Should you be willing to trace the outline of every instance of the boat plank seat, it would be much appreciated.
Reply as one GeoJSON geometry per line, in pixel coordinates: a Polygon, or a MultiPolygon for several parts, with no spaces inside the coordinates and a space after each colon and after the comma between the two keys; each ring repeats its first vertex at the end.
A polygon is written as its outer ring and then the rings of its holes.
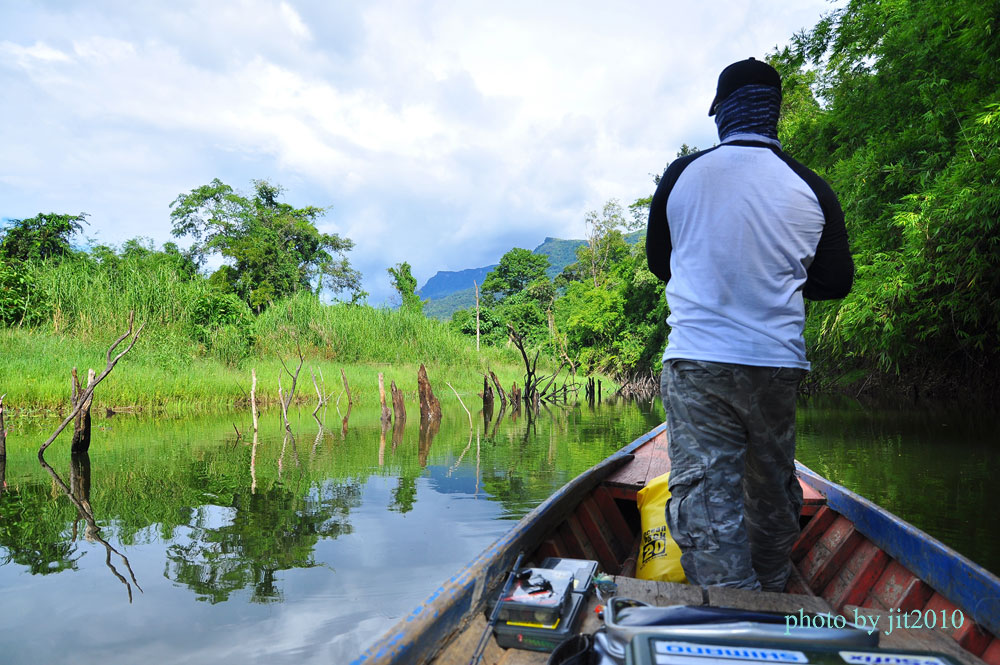
{"type": "MultiPolygon", "coordinates": [[[[805,595],[783,594],[722,588],[703,588],[689,585],[643,580],[616,575],[614,579],[618,586],[615,595],[664,606],[680,604],[698,606],[729,607],[777,612],[791,614],[803,609],[808,612],[831,612],[831,607],[821,598],[805,595]]],[[[434,661],[434,665],[468,665],[469,658],[486,627],[485,617],[480,613],[469,628],[434,661]]],[[[514,649],[505,650],[497,645],[495,639],[491,637],[481,661],[482,665],[545,665],[550,654],[514,649]]],[[[589,600],[579,629],[581,633],[592,633],[603,624],[596,611],[601,602],[594,594],[589,600]]]]}
{"type": "MultiPolygon", "coordinates": [[[[670,470],[670,461],[667,449],[668,445],[667,434],[665,430],[655,436],[651,441],[634,452],[635,458],[632,463],[617,470],[606,478],[604,483],[612,497],[624,500],[634,501],[639,489],[644,487],[652,480],[670,470]]],[[[800,479],[800,483],[803,493],[803,501],[802,516],[813,516],[826,504],[826,497],[800,479]]]]}

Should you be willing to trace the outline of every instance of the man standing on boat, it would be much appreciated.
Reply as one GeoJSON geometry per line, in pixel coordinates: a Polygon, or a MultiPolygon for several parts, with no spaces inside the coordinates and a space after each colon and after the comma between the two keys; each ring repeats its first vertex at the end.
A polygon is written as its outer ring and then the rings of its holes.
{"type": "Polygon", "coordinates": [[[796,391],[808,368],[804,340],[804,301],[842,298],[849,292],[854,277],[843,213],[834,192],[820,177],[782,152],[777,132],[782,86],[777,70],[752,58],[724,68],[708,115],[715,117],[721,144],[678,159],[668,166],[652,199],[646,246],[649,269],[666,283],[670,332],[663,362],[661,393],[667,416],[671,470],[667,522],[682,551],[681,564],[691,584],[783,591],[791,571],[789,553],[798,535],[802,493],[794,472],[796,391]]]}

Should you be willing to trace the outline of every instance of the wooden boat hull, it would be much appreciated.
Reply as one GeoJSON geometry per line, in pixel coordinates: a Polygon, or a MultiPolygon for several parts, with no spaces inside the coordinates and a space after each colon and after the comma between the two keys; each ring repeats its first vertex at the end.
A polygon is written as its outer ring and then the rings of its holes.
{"type": "MultiPolygon", "coordinates": [[[[941,647],[944,637],[961,661],[1000,663],[1000,579],[897,517],[800,465],[798,470],[805,497],[803,512],[804,527],[791,556],[801,576],[790,584],[789,592],[804,594],[845,615],[859,605],[863,612],[902,612],[963,613],[962,627],[912,633],[913,639],[924,638],[925,648],[941,647]]],[[[634,494],[649,480],[670,469],[663,424],[640,437],[555,492],[457,574],[443,583],[427,600],[396,625],[353,662],[359,664],[425,664],[473,623],[522,551],[526,562],[552,556],[595,559],[605,571],[632,576],[640,529],[634,494]]]]}

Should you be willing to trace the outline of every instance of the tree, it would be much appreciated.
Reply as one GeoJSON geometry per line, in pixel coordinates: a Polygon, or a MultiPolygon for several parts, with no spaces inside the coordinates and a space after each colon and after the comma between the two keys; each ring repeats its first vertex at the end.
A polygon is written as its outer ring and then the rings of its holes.
{"type": "Polygon", "coordinates": [[[11,220],[10,226],[0,232],[0,258],[22,261],[60,258],[73,252],[69,240],[72,235],[81,231],[86,221],[86,212],[75,215],[48,213],[41,213],[29,219],[11,220]]]}
{"type": "Polygon", "coordinates": [[[610,264],[628,250],[622,232],[626,225],[626,220],[620,203],[615,199],[610,199],[605,204],[601,212],[593,211],[588,212],[585,219],[587,227],[587,244],[577,249],[577,260],[589,274],[595,287],[599,286],[610,264]]]}
{"type": "Polygon", "coordinates": [[[20,262],[4,260],[0,260],[0,326],[19,326],[26,322],[30,324],[41,317],[42,313],[47,313],[43,294],[38,294],[35,275],[20,262]]]}
{"type": "Polygon", "coordinates": [[[806,334],[816,367],[842,372],[879,370],[892,374],[911,374],[914,384],[948,377],[958,385],[976,385],[972,373],[992,381],[1000,361],[1000,204],[1000,111],[995,87],[1000,73],[1000,41],[996,40],[997,4],[963,0],[948,3],[890,2],[851,0],[769,59],[782,74],[784,91],[779,137],[792,154],[825,177],[841,198],[857,268],[854,290],[842,301],[809,304],[806,334]]]}
{"type": "Polygon", "coordinates": [[[487,275],[481,286],[481,290],[487,305],[491,305],[504,298],[520,292],[533,282],[540,279],[545,279],[545,272],[549,265],[548,257],[522,248],[513,248],[502,257],[499,264],[487,275]]]}
{"type": "Polygon", "coordinates": [[[192,236],[195,241],[190,250],[201,261],[212,254],[220,254],[232,264],[220,278],[228,281],[234,292],[258,312],[278,298],[286,297],[300,290],[321,291],[324,287],[335,293],[350,292],[356,297],[360,292],[360,274],[351,267],[345,253],[353,247],[353,242],[336,234],[319,233],[314,222],[325,213],[326,209],[310,206],[298,209],[277,200],[283,189],[264,180],[253,180],[254,191],[250,198],[238,193],[217,178],[210,183],[178,196],[171,204],[172,233],[176,236],[192,236]]]}
{"type": "Polygon", "coordinates": [[[388,268],[387,271],[392,277],[392,283],[394,288],[401,298],[401,308],[405,311],[412,311],[418,313],[422,313],[424,304],[419,295],[416,294],[417,280],[411,273],[411,266],[406,262],[402,262],[393,267],[388,268]]]}

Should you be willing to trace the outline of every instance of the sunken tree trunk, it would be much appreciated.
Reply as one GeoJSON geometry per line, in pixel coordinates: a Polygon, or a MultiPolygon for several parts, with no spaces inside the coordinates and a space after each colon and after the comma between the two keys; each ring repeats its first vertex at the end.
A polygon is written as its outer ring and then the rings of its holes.
{"type": "Polygon", "coordinates": [[[344,370],[341,367],[341,372],[343,385],[348,399],[349,406],[353,404],[353,400],[352,396],[344,370]]]}
{"type": "Polygon", "coordinates": [[[250,402],[254,435],[257,435],[259,427],[258,410],[257,408],[256,393],[257,380],[255,368],[252,368],[252,380],[250,398],[250,402]]]}
{"type": "Polygon", "coordinates": [[[383,373],[379,372],[378,375],[378,382],[381,410],[381,416],[380,420],[383,426],[385,426],[391,421],[391,415],[386,400],[386,396],[383,373]]]}
{"type": "Polygon", "coordinates": [[[494,403],[494,395],[492,387],[490,385],[488,377],[484,374],[484,386],[482,395],[484,412],[487,408],[491,413],[493,411],[494,403]]]}
{"type": "Polygon", "coordinates": [[[390,390],[393,408],[395,423],[406,422],[406,414],[403,394],[402,391],[397,388],[394,381],[391,381],[390,386],[390,390]]]}
{"type": "MultiPolygon", "coordinates": [[[[140,325],[138,329],[134,329],[134,311],[129,314],[129,326],[127,331],[111,344],[106,353],[106,365],[103,371],[88,382],[88,386],[79,395],[74,404],[70,414],[65,418],[44,443],[39,447],[38,458],[43,467],[47,466],[44,460],[44,452],[56,439],[59,435],[77,416],[85,406],[89,408],[93,393],[97,385],[107,377],[116,365],[134,346],[143,330],[144,324],[140,325]],[[114,357],[111,356],[126,338],[130,340],[128,346],[114,357]]],[[[74,388],[78,388],[78,382],[74,380],[74,388]]]]}
{"type": "Polygon", "coordinates": [[[488,428],[489,424],[492,420],[494,412],[494,396],[492,388],[489,384],[489,378],[484,374],[484,387],[482,395],[483,399],[483,406],[482,411],[484,422],[484,429],[488,428]]]}
{"type": "Polygon", "coordinates": [[[393,451],[402,440],[403,433],[405,428],[406,418],[406,414],[403,393],[396,386],[395,381],[390,381],[390,390],[393,407],[394,416],[392,440],[393,451]]]}
{"type": "Polygon", "coordinates": [[[503,389],[494,372],[490,371],[489,375],[496,390],[496,392],[499,396],[501,404],[501,412],[506,409],[507,397],[503,389]]]}
{"type": "Polygon", "coordinates": [[[5,472],[6,464],[6,432],[4,424],[3,405],[3,400],[6,395],[0,395],[0,495],[2,495],[6,488],[5,472]]]}
{"type": "Polygon", "coordinates": [[[6,454],[6,432],[4,422],[4,413],[3,400],[6,395],[0,395],[0,458],[5,458],[6,454]]]}
{"type": "MultiPolygon", "coordinates": [[[[71,446],[71,453],[85,453],[89,451],[91,436],[91,416],[90,412],[93,396],[92,390],[89,395],[85,395],[85,389],[81,388],[78,377],[76,367],[72,371],[72,386],[71,405],[75,408],[82,403],[73,422],[74,429],[71,446]]],[[[90,388],[94,384],[96,373],[91,368],[88,372],[88,382],[86,388],[90,388]]]]}
{"type": "Polygon", "coordinates": [[[428,422],[440,422],[442,413],[439,400],[434,395],[424,365],[421,364],[418,371],[418,392],[419,398],[421,423],[428,422]]]}

